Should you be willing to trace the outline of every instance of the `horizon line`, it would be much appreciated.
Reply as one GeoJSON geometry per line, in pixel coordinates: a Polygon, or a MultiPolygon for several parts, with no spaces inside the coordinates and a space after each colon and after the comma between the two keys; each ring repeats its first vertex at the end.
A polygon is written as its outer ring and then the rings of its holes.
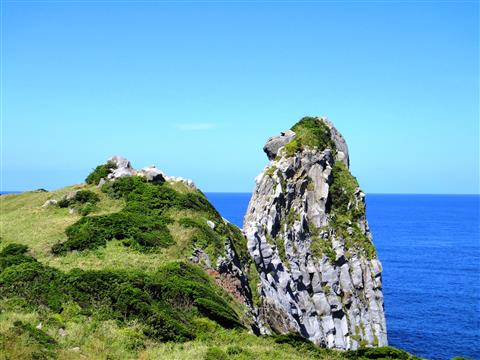
{"type": "MultiPolygon", "coordinates": [[[[480,196],[480,193],[398,193],[376,192],[363,192],[367,195],[426,195],[430,196],[434,195],[455,196],[480,196]]],[[[252,194],[254,191],[247,192],[249,191],[203,191],[199,189],[202,193],[207,194],[252,194]]],[[[39,190],[38,188],[33,190],[25,190],[21,191],[15,190],[0,190],[0,194],[17,194],[27,192],[33,192],[39,190]]],[[[57,190],[47,190],[48,192],[52,192],[57,190]]]]}

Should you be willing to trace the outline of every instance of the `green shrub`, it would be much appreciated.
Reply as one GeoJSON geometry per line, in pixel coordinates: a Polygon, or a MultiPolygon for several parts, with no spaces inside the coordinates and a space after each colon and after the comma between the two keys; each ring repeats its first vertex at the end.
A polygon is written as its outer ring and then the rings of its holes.
{"type": "Polygon", "coordinates": [[[100,246],[104,246],[106,242],[114,239],[121,240],[130,240],[139,245],[140,249],[148,250],[157,247],[167,247],[173,244],[174,241],[166,225],[169,220],[160,216],[150,216],[132,212],[123,211],[116,213],[82,218],[66,229],[68,240],[63,243],[57,244],[52,247],[52,252],[56,254],[62,253],[66,251],[92,249],[100,246]]]}
{"type": "Polygon", "coordinates": [[[7,268],[14,265],[23,264],[21,263],[36,262],[34,261],[36,260],[31,257],[23,255],[10,255],[6,256],[0,256],[0,271],[2,271],[7,268]]]}
{"type": "Polygon", "coordinates": [[[80,190],[75,193],[74,199],[73,197],[74,202],[82,204],[88,203],[93,204],[95,204],[100,201],[100,200],[99,196],[95,193],[89,190],[80,190]]]}
{"type": "Polygon", "coordinates": [[[93,210],[96,203],[100,201],[99,196],[95,193],[89,190],[78,190],[72,198],[65,197],[58,201],[57,205],[62,208],[70,207],[74,207],[79,209],[83,209],[83,212],[89,213],[93,210]]]}
{"type": "Polygon", "coordinates": [[[114,181],[108,182],[102,186],[101,190],[112,198],[114,199],[118,199],[126,197],[129,193],[135,190],[139,191],[138,189],[143,187],[147,180],[143,177],[135,176],[125,177],[119,178],[114,181]]]}
{"type": "Polygon", "coordinates": [[[95,168],[87,177],[84,181],[88,184],[95,184],[95,185],[99,183],[101,178],[102,178],[106,179],[112,170],[116,168],[115,164],[111,162],[107,162],[106,164],[100,165],[95,168]]]}
{"type": "Polygon", "coordinates": [[[25,254],[28,250],[28,246],[22,244],[12,243],[13,244],[8,244],[0,253],[0,257],[12,256],[25,254]]]}
{"type": "Polygon", "coordinates": [[[57,205],[61,208],[66,208],[70,206],[71,202],[71,200],[70,200],[65,197],[61,199],[57,202],[57,205]]]}
{"type": "Polygon", "coordinates": [[[312,342],[298,334],[291,333],[284,335],[274,335],[273,338],[276,343],[283,344],[287,344],[302,352],[306,354],[313,355],[313,356],[318,355],[323,356],[331,350],[322,349],[314,344],[312,342]]]}
{"type": "Polygon", "coordinates": [[[294,125],[291,129],[296,135],[294,139],[284,147],[287,156],[291,156],[305,148],[319,149],[321,152],[327,148],[334,152],[336,151],[336,146],[332,139],[330,129],[323,121],[318,118],[312,117],[304,117],[294,125]]]}
{"type": "MultiPolygon", "coordinates": [[[[200,212],[218,224],[214,232],[206,223],[195,222],[187,226],[195,226],[199,231],[191,243],[197,243],[208,250],[212,256],[216,256],[223,252],[225,241],[227,237],[231,239],[236,250],[244,257],[248,257],[246,249],[246,242],[240,231],[230,224],[225,225],[220,215],[200,191],[181,193],[175,190],[168,183],[151,183],[138,176],[118,178],[117,180],[102,185],[102,191],[111,197],[117,199],[123,198],[126,202],[125,206],[119,213],[97,216],[85,217],[66,229],[68,240],[61,244],[54,245],[52,252],[58,254],[66,251],[92,249],[104,245],[112,239],[124,240],[124,244],[128,246],[134,246],[141,250],[151,250],[172,245],[174,241],[166,225],[172,221],[164,214],[168,210],[174,208],[179,210],[186,209],[200,212]]],[[[83,201],[89,200],[78,208],[80,215],[86,215],[94,209],[92,202],[95,198],[83,193],[78,198],[83,201]]]]}
{"type": "Polygon", "coordinates": [[[361,348],[355,351],[346,351],[345,356],[349,359],[384,359],[415,360],[420,360],[420,358],[414,356],[402,350],[386,346],[387,347],[367,348],[361,348]]]}
{"type": "Polygon", "coordinates": [[[0,297],[24,299],[31,306],[48,308],[57,313],[61,313],[66,303],[70,309],[76,303],[83,315],[93,316],[101,320],[116,320],[123,323],[135,320],[145,324],[145,335],[164,341],[182,341],[194,338],[196,329],[195,318],[204,316],[227,328],[242,327],[240,319],[227,300],[228,296],[215,286],[206,273],[200,268],[190,264],[181,262],[167,264],[154,275],[117,271],[86,271],[78,269],[65,273],[37,262],[33,260],[11,265],[0,271],[0,297]]]}

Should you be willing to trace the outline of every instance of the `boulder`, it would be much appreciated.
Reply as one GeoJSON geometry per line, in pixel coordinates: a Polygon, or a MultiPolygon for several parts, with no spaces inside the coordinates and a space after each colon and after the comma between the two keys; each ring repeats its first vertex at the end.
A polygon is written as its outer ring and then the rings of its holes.
{"type": "Polygon", "coordinates": [[[165,177],[163,172],[155,167],[156,166],[152,165],[144,168],[138,172],[138,175],[144,177],[147,181],[154,182],[158,183],[165,182],[165,177]]]}
{"type": "Polygon", "coordinates": [[[42,208],[46,208],[52,206],[57,205],[58,201],[54,199],[50,199],[46,201],[42,206],[42,208]]]}
{"type": "Polygon", "coordinates": [[[269,160],[274,160],[277,155],[280,148],[281,148],[294,139],[295,133],[290,130],[285,131],[287,132],[283,132],[278,136],[269,138],[263,148],[264,152],[266,153],[269,160]]]}
{"type": "Polygon", "coordinates": [[[136,173],[135,169],[133,169],[129,160],[120,156],[112,156],[108,161],[108,162],[113,163],[116,167],[116,168],[112,170],[110,174],[108,176],[109,179],[115,179],[117,178],[136,175],[136,173]]]}

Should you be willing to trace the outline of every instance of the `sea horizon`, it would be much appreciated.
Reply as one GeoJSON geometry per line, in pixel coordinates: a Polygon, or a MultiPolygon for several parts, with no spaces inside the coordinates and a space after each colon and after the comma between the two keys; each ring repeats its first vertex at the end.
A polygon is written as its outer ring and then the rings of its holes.
{"type": "MultiPolygon", "coordinates": [[[[365,192],[366,195],[416,195],[435,196],[439,195],[440,196],[480,196],[480,193],[399,193],[369,192],[365,192]]],[[[242,191],[201,191],[205,194],[251,194],[254,192],[242,191]]],[[[12,190],[0,191],[0,195],[7,194],[16,194],[26,192],[39,191],[41,188],[37,189],[17,191],[18,190],[12,190]]],[[[51,190],[43,189],[41,190],[46,190],[49,192],[57,191],[58,189],[51,190]]]]}

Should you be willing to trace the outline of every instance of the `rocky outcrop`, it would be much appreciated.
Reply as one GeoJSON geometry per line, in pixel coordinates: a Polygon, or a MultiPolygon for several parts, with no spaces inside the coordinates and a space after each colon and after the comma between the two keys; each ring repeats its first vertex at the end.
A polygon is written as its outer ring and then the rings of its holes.
{"type": "Polygon", "coordinates": [[[326,118],[304,118],[290,130],[268,140],[264,148],[271,162],[256,179],[256,186],[244,220],[244,230],[248,243],[248,251],[254,260],[261,278],[261,303],[259,307],[259,322],[264,333],[298,333],[319,345],[340,349],[355,349],[361,346],[387,346],[386,326],[384,314],[381,275],[382,267],[376,255],[365,214],[365,196],[349,171],[349,157],[347,144],[341,135],[326,118]]]}
{"type": "Polygon", "coordinates": [[[111,172],[108,176],[109,179],[114,179],[126,176],[131,176],[136,175],[136,172],[131,165],[130,161],[120,156],[114,156],[108,160],[108,162],[113,164],[114,166],[111,171],[111,172]]]}
{"type": "MultiPolygon", "coordinates": [[[[107,177],[107,180],[114,180],[121,177],[134,176],[139,176],[143,177],[150,182],[162,182],[166,181],[171,182],[180,182],[192,189],[195,190],[197,189],[193,181],[191,180],[173,176],[168,176],[154,165],[147,166],[139,170],[133,168],[129,160],[121,156],[116,155],[107,160],[107,164],[113,164],[107,177]]],[[[106,181],[103,177],[98,185],[101,186],[106,181]]]]}

